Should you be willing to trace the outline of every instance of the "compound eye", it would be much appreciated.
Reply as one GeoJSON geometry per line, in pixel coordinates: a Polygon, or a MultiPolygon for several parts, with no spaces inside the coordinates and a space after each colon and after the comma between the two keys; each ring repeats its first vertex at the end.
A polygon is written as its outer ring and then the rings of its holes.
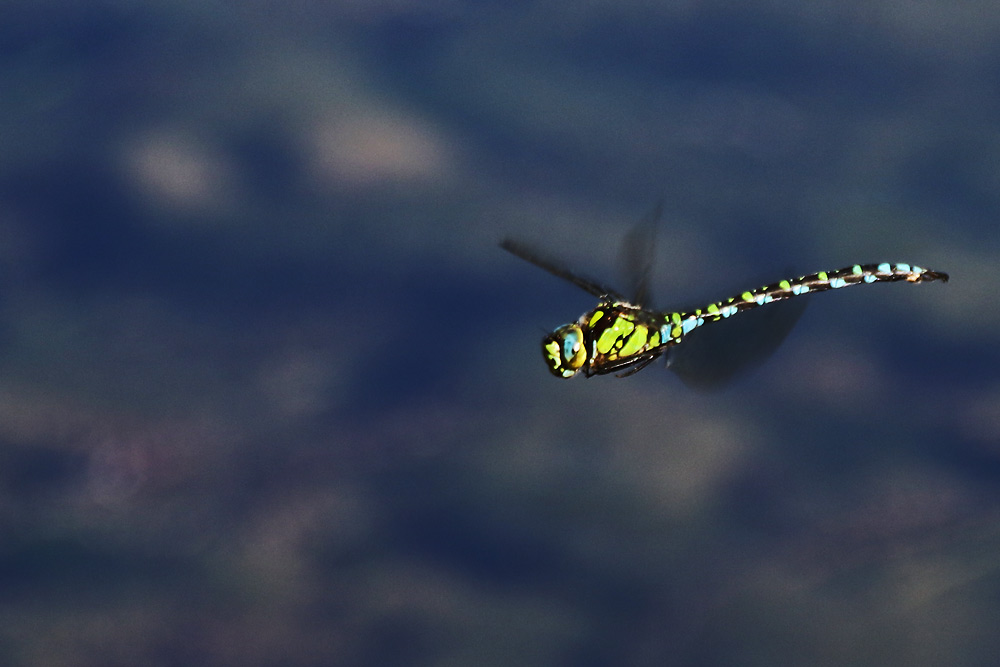
{"type": "Polygon", "coordinates": [[[563,347],[563,360],[569,367],[579,367],[580,363],[576,360],[580,356],[582,341],[582,333],[576,325],[564,332],[563,347]]]}
{"type": "Polygon", "coordinates": [[[576,374],[586,361],[583,332],[578,324],[568,324],[557,329],[543,340],[543,353],[548,363],[550,371],[557,376],[567,378],[576,374]]]}

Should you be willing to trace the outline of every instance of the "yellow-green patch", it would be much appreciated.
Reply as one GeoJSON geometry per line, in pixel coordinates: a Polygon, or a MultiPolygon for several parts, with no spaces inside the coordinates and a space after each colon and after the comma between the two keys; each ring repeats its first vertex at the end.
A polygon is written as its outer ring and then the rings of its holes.
{"type": "Polygon", "coordinates": [[[610,351],[618,339],[629,334],[635,328],[632,321],[620,317],[616,319],[614,324],[603,332],[599,338],[597,344],[597,349],[599,353],[606,354],[610,351]]]}
{"type": "Polygon", "coordinates": [[[597,342],[597,351],[602,354],[608,353],[611,349],[617,337],[617,335],[612,328],[608,328],[602,333],[597,342]]]}
{"type": "Polygon", "coordinates": [[[550,361],[555,369],[561,364],[561,354],[559,342],[553,341],[545,345],[546,356],[550,361]]]}
{"type": "Polygon", "coordinates": [[[638,325],[633,332],[624,345],[620,350],[621,356],[629,356],[636,353],[644,346],[648,339],[648,330],[646,326],[642,325],[638,325]]]}

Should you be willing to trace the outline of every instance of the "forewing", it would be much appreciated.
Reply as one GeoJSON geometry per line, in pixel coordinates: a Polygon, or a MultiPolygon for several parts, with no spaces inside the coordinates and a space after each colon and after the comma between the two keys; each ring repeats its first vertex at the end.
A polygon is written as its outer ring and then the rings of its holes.
{"type": "Polygon", "coordinates": [[[558,277],[566,280],[595,296],[603,300],[608,298],[618,301],[624,301],[623,297],[615,291],[588,278],[583,277],[569,270],[560,262],[540,253],[533,248],[519,241],[509,238],[505,238],[499,243],[500,247],[520,258],[533,264],[558,277]]]}

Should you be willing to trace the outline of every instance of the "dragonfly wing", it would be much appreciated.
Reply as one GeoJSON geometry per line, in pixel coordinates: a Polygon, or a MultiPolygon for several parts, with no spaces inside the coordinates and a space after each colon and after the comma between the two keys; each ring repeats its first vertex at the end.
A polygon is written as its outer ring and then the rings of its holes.
{"type": "Polygon", "coordinates": [[[538,252],[533,248],[519,241],[509,238],[505,238],[499,243],[500,247],[518,257],[558,277],[566,280],[595,296],[603,300],[610,298],[617,301],[624,301],[623,297],[615,291],[592,280],[581,276],[571,271],[559,262],[538,252]]]}
{"type": "Polygon", "coordinates": [[[647,305],[650,300],[649,284],[655,251],[656,232],[662,213],[663,203],[661,199],[652,210],[643,217],[630,231],[623,240],[619,256],[619,262],[622,273],[625,278],[632,304],[639,306],[647,305]]]}
{"type": "Polygon", "coordinates": [[[762,364],[775,352],[802,316],[809,297],[798,297],[739,314],[725,322],[702,327],[691,332],[681,344],[670,350],[667,365],[687,386],[705,391],[720,389],[735,378],[762,364]]]}

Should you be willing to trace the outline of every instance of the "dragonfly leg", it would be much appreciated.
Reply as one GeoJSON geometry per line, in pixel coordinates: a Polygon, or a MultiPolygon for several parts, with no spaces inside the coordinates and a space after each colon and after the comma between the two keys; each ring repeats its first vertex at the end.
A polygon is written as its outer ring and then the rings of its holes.
{"type": "Polygon", "coordinates": [[[623,372],[616,374],[616,377],[621,378],[630,376],[640,371],[652,362],[658,355],[651,355],[646,358],[639,361],[623,372]]]}

